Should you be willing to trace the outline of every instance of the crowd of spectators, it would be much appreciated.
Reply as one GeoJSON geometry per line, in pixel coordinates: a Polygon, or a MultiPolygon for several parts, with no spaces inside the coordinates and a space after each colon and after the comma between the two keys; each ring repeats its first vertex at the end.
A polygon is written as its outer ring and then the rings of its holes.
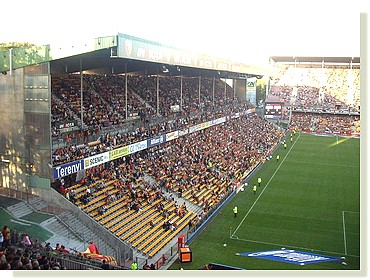
{"type": "MultiPolygon", "coordinates": [[[[125,78],[121,76],[112,76],[87,75],[83,77],[89,86],[86,86],[84,97],[88,102],[83,106],[89,108],[85,113],[84,121],[88,127],[94,127],[84,131],[66,132],[63,146],[54,150],[52,159],[53,165],[57,165],[74,160],[153,137],[163,133],[185,128],[189,126],[219,117],[237,111],[252,108],[251,103],[235,101],[231,89],[228,85],[225,92],[225,83],[215,80],[214,100],[218,103],[213,107],[213,79],[206,79],[202,81],[200,100],[204,106],[200,107],[198,103],[199,96],[197,87],[199,88],[199,79],[189,78],[183,80],[183,111],[170,116],[170,106],[178,103],[179,89],[176,88],[179,77],[161,77],[160,107],[166,118],[153,124],[148,121],[156,114],[152,109],[154,105],[152,98],[156,98],[155,89],[156,77],[128,77],[131,99],[137,102],[131,101],[130,106],[137,108],[139,119],[124,131],[118,130],[104,133],[101,124],[113,118],[109,116],[121,116],[120,121],[108,121],[108,125],[124,123],[123,110],[124,83],[125,78]],[[88,141],[90,135],[95,135],[95,141],[88,141]],[[88,121],[92,118],[100,123],[88,121]],[[84,141],[72,141],[77,138],[84,141]]],[[[59,108],[64,108],[64,114],[57,114],[53,117],[62,119],[67,116],[73,115],[77,116],[80,105],[78,98],[79,86],[76,75],[71,75],[67,77],[56,79],[54,90],[57,97],[55,103],[69,104],[69,111],[61,106],[53,106],[59,108]]],[[[54,127],[53,131],[59,131],[54,127]]]]}
{"type": "MultiPolygon", "coordinates": [[[[89,260],[80,252],[72,248],[68,249],[62,244],[56,243],[54,247],[48,242],[40,242],[36,239],[34,239],[24,232],[20,235],[15,229],[11,229],[5,225],[0,233],[0,270],[61,270],[72,269],[62,265],[59,259],[70,259],[72,262],[72,266],[79,261],[87,267],[86,269],[121,269],[120,267],[113,265],[105,261],[101,262],[90,258],[89,260]],[[6,239],[1,239],[3,232],[5,232],[6,239]]],[[[93,241],[91,241],[88,247],[91,253],[101,254],[100,253],[93,241]],[[95,247],[95,250],[90,249],[95,247]]],[[[69,266],[66,262],[65,265],[69,266]]]]}
{"type": "MultiPolygon", "coordinates": [[[[137,118],[146,123],[152,118],[159,115],[163,117],[175,116],[179,114],[170,107],[174,105],[182,106],[179,111],[185,116],[215,104],[222,105],[228,103],[234,99],[232,89],[219,80],[215,80],[215,91],[213,97],[213,85],[211,79],[202,79],[200,93],[199,92],[199,78],[183,78],[183,92],[181,101],[180,94],[180,77],[160,77],[159,98],[157,103],[157,76],[127,76],[128,91],[126,107],[126,77],[122,75],[91,75],[85,74],[83,78],[83,123],[91,133],[100,131],[104,128],[122,125],[130,119],[137,118]]],[[[52,76],[52,129],[54,138],[60,134],[58,127],[59,124],[73,121],[77,122],[81,120],[81,80],[79,75],[52,76]]]]}
{"type": "Polygon", "coordinates": [[[28,234],[24,232],[20,235],[16,230],[11,230],[6,224],[1,231],[0,246],[0,270],[47,270],[66,269],[57,262],[47,257],[48,253],[52,252],[69,253],[62,244],[60,247],[58,243],[54,249],[50,246],[50,242],[43,245],[36,240],[33,240],[28,234]],[[40,252],[44,252],[46,254],[41,254],[40,252]]]}
{"type": "MultiPolygon", "coordinates": [[[[254,167],[271,153],[271,149],[277,144],[285,132],[256,114],[251,114],[240,118],[230,119],[226,125],[218,125],[180,137],[174,140],[86,170],[86,177],[76,180],[76,174],[56,181],[54,187],[78,205],[85,205],[106,190],[109,183],[113,181],[114,188],[105,193],[106,197],[105,204],[99,209],[99,214],[104,214],[111,203],[123,197],[128,197],[126,206],[128,210],[134,209],[140,211],[142,204],[149,204],[158,199],[174,201],[175,194],[191,193],[194,202],[203,207],[204,215],[208,212],[230,193],[240,181],[241,176],[237,176],[238,172],[248,174],[254,167]],[[199,200],[199,188],[203,185],[208,185],[207,189],[212,186],[206,182],[215,177],[216,186],[212,190],[210,197],[199,200]],[[143,179],[146,174],[155,179],[155,183],[151,184],[143,179]],[[167,197],[164,191],[170,191],[173,195],[167,197]],[[74,187],[77,183],[79,191],[74,187]],[[84,199],[91,197],[88,201],[84,199]]],[[[180,218],[186,214],[186,207],[175,204],[175,212],[180,218]]],[[[162,213],[161,202],[156,205],[156,210],[162,213]]]]}
{"type": "MultiPolygon", "coordinates": [[[[105,127],[119,125],[123,124],[128,117],[137,116],[142,110],[146,110],[145,105],[130,91],[127,95],[127,111],[126,113],[125,84],[125,80],[121,76],[113,75],[83,75],[83,119],[84,125],[88,128],[84,132],[89,133],[93,133],[101,130],[105,127]]],[[[58,136],[59,132],[57,124],[64,123],[81,121],[81,82],[80,75],[72,75],[52,76],[52,91],[53,95],[52,102],[52,129],[54,137],[58,136]]]]}
{"type": "Polygon", "coordinates": [[[158,103],[159,114],[166,117],[174,113],[170,106],[181,105],[183,112],[194,112],[206,107],[213,107],[215,103],[221,105],[234,99],[232,90],[228,85],[225,92],[225,84],[218,79],[215,79],[214,96],[213,93],[213,79],[201,79],[201,86],[199,90],[199,77],[161,77],[159,80],[159,102],[157,102],[157,77],[155,76],[148,77],[140,76],[131,76],[128,80],[130,86],[141,98],[153,108],[157,108],[158,103]],[[183,80],[182,95],[180,90],[181,86],[181,79],[183,80]]]}
{"type": "Polygon", "coordinates": [[[359,69],[331,68],[307,68],[290,66],[282,68],[281,77],[273,82],[269,93],[274,96],[278,96],[287,105],[293,104],[298,108],[309,109],[307,108],[333,109],[335,105],[339,105],[343,108],[350,107],[357,111],[360,105],[360,73],[359,69]],[[296,93],[293,89],[294,86],[298,89],[296,93]]]}
{"type": "MultiPolygon", "coordinates": [[[[126,203],[125,207],[129,210],[142,211],[142,205],[146,204],[150,204],[157,200],[166,201],[173,201],[172,197],[165,196],[159,184],[150,184],[147,180],[143,179],[145,175],[144,171],[145,167],[143,164],[140,154],[136,153],[86,170],[86,176],[78,180],[75,175],[69,176],[55,182],[53,187],[63,194],[72,202],[79,206],[86,205],[92,200],[103,194],[104,198],[104,204],[99,209],[99,214],[102,215],[107,212],[110,205],[118,200],[124,199],[126,203]]],[[[159,213],[163,211],[162,203],[157,203],[159,213]]]]}
{"type": "Polygon", "coordinates": [[[252,108],[250,104],[245,103],[236,108],[217,110],[212,113],[205,113],[189,117],[180,117],[168,122],[164,121],[151,126],[147,128],[143,126],[137,127],[131,131],[123,132],[112,132],[101,134],[96,141],[80,144],[70,144],[60,148],[56,149],[53,153],[52,159],[53,165],[57,165],[107,151],[126,145],[144,140],[176,130],[184,129],[190,126],[233,113],[237,110],[243,111],[252,108]]]}
{"type": "Polygon", "coordinates": [[[348,101],[347,94],[348,91],[353,92],[353,101],[350,97],[350,102],[353,103],[355,108],[358,108],[360,105],[360,69],[334,69],[326,71],[327,79],[327,83],[323,87],[323,89],[335,98],[349,105],[347,101],[348,101]]]}
{"type": "Polygon", "coordinates": [[[323,88],[314,87],[310,86],[298,86],[295,91],[293,86],[283,85],[285,86],[272,86],[269,95],[279,98],[279,101],[284,102],[286,107],[292,107],[293,111],[296,110],[304,110],[311,111],[309,110],[332,111],[338,111],[337,107],[344,111],[348,111],[348,106],[343,102],[337,99],[331,95],[326,93],[323,88]]]}
{"type": "Polygon", "coordinates": [[[63,266],[58,262],[49,257],[45,254],[40,255],[39,252],[25,248],[14,246],[9,247],[0,249],[0,264],[1,270],[64,270],[67,268],[63,266]]]}
{"type": "Polygon", "coordinates": [[[271,97],[275,100],[275,99],[281,102],[284,102],[286,106],[287,105],[291,103],[292,92],[293,88],[290,86],[283,85],[283,86],[272,85],[270,89],[270,90],[268,98],[272,98],[271,97]]]}
{"type": "MultiPolygon", "coordinates": [[[[282,136],[283,132],[267,121],[254,114],[247,116],[231,120],[226,124],[212,127],[208,129],[187,135],[165,144],[148,155],[144,160],[149,172],[159,180],[164,176],[166,179],[166,188],[174,190],[184,192],[191,190],[195,198],[200,190],[196,187],[205,184],[213,177],[218,179],[218,185],[210,199],[208,205],[216,204],[230,191],[237,185],[236,176],[237,170],[250,172],[257,163],[258,163],[270,153],[272,148],[279,140],[282,136]],[[223,189],[219,186],[226,181],[228,188],[223,189]]],[[[204,210],[209,210],[206,205],[204,210]]]]}
{"type": "Polygon", "coordinates": [[[342,115],[324,114],[302,113],[293,113],[292,115],[291,126],[296,128],[301,131],[309,133],[326,134],[336,134],[344,136],[350,136],[356,133],[360,133],[360,117],[355,115],[342,115]]]}

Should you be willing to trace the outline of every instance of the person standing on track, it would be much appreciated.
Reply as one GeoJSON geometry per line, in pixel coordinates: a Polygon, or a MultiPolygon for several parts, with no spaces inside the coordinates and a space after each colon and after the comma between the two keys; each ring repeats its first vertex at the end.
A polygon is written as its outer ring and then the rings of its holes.
{"type": "Polygon", "coordinates": [[[131,270],[138,270],[138,265],[136,261],[133,261],[132,265],[131,263],[131,270]]]}
{"type": "Polygon", "coordinates": [[[255,185],[254,184],[253,189],[254,194],[256,194],[257,186],[255,185]]]}
{"type": "Polygon", "coordinates": [[[234,206],[233,210],[234,216],[235,219],[237,216],[237,206],[234,206]]]}

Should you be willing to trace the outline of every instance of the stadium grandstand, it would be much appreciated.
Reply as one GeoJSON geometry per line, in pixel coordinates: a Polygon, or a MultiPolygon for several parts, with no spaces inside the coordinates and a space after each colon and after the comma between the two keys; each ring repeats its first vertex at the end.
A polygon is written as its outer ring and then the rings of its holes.
{"type": "Polygon", "coordinates": [[[95,38],[93,47],[64,56],[58,55],[48,46],[32,46],[13,48],[2,52],[0,60],[0,94],[2,101],[0,116],[0,206],[2,221],[6,220],[11,231],[8,242],[3,242],[1,269],[108,269],[136,269],[166,269],[177,259],[179,246],[195,238],[245,185],[249,176],[268,160],[286,136],[293,130],[307,133],[356,137],[360,136],[359,58],[271,57],[271,67],[260,67],[182,50],[143,39],[119,33],[115,36],[95,38]],[[266,81],[266,98],[260,100],[257,91],[257,82],[266,81]],[[31,245],[26,242],[26,236],[31,237],[31,245]]]}
{"type": "Polygon", "coordinates": [[[273,66],[280,70],[279,76],[272,79],[269,94],[266,102],[283,102],[281,118],[287,120],[290,125],[297,125],[302,131],[318,133],[332,133],[344,135],[359,135],[360,129],[360,59],[357,57],[271,57],[270,61],[273,66]],[[309,119],[311,125],[306,125],[309,119]],[[302,123],[303,118],[307,120],[302,123]]]}

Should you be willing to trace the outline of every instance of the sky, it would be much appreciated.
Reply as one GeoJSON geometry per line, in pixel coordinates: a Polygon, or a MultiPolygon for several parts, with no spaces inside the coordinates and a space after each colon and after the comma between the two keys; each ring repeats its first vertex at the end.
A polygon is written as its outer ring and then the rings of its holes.
{"type": "Polygon", "coordinates": [[[1,3],[1,16],[0,43],[13,41],[33,43],[39,45],[49,44],[53,47],[67,47],[78,44],[90,43],[94,38],[115,35],[119,32],[183,49],[249,64],[266,64],[269,56],[360,56],[360,13],[365,11],[366,0],[337,1],[327,0],[294,1],[290,0],[243,0],[212,1],[190,0],[185,1],[167,0],[134,0],[86,1],[70,0],[58,1],[36,0],[30,1],[18,0],[1,3]]]}

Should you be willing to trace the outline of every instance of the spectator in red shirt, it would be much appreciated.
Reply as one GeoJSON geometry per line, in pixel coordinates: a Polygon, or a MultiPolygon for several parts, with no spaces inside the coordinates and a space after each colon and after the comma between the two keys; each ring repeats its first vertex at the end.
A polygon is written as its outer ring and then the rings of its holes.
{"type": "Polygon", "coordinates": [[[69,251],[69,250],[66,249],[64,245],[61,245],[60,249],[58,250],[62,253],[67,253],[68,255],[69,251]]]}

